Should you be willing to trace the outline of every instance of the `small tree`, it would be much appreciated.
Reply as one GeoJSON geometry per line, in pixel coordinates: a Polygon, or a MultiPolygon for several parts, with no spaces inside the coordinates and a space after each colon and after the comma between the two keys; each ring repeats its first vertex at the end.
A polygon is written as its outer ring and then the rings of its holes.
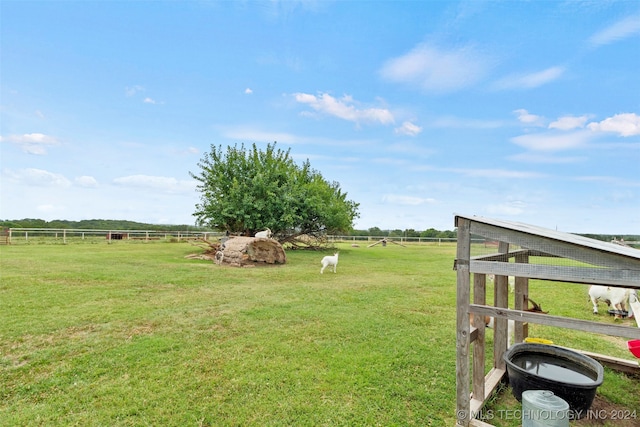
{"type": "Polygon", "coordinates": [[[382,236],[387,236],[389,232],[381,230],[379,227],[372,227],[368,229],[370,237],[371,236],[377,236],[375,237],[382,236]]]}
{"type": "Polygon", "coordinates": [[[414,229],[405,229],[404,233],[405,235],[405,237],[420,237],[420,233],[414,229]]]}
{"type": "Polygon", "coordinates": [[[196,205],[195,215],[198,224],[252,237],[256,232],[266,228],[271,229],[274,237],[282,243],[291,242],[299,235],[319,237],[327,233],[345,232],[351,229],[355,218],[359,216],[358,203],[348,200],[337,182],[329,183],[316,171],[312,169],[308,160],[299,166],[290,158],[290,150],[284,151],[277,149],[275,144],[268,144],[265,151],[259,151],[254,143],[250,151],[243,146],[228,146],[225,154],[220,146],[211,146],[211,151],[206,153],[198,164],[199,174],[189,173],[198,183],[197,189],[201,192],[200,203],[196,205]]]}
{"type": "Polygon", "coordinates": [[[420,236],[421,237],[434,238],[435,236],[436,238],[439,233],[439,231],[433,228],[429,228],[421,233],[420,236]]]}

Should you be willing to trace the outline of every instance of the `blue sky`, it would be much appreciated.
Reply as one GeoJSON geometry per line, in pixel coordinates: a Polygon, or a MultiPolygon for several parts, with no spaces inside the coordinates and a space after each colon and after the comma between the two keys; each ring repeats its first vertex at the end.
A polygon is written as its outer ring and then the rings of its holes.
{"type": "Polygon", "coordinates": [[[122,219],[152,223],[191,224],[199,194],[188,172],[199,172],[197,163],[212,145],[256,144],[261,148],[275,141],[300,163],[306,159],[329,181],[337,181],[350,199],[360,203],[359,229],[453,229],[454,214],[475,215],[517,221],[575,233],[640,234],[640,3],[636,1],[227,1],[1,1],[0,80],[0,219],[122,219]]]}

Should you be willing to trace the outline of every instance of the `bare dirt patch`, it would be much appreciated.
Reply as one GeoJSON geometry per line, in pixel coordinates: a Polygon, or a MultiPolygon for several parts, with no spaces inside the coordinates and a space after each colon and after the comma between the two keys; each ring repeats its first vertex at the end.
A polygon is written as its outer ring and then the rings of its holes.
{"type": "Polygon", "coordinates": [[[610,402],[601,396],[597,394],[592,405],[584,418],[572,422],[572,426],[589,427],[607,426],[626,427],[636,427],[640,426],[640,408],[629,408],[610,402]]]}

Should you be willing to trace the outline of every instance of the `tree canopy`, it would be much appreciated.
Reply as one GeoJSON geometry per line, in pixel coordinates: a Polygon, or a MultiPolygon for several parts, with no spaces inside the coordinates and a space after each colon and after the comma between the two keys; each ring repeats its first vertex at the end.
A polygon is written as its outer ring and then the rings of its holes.
{"type": "Polygon", "coordinates": [[[197,224],[232,233],[252,236],[258,231],[269,228],[275,238],[281,242],[291,241],[299,235],[321,236],[327,234],[346,232],[352,229],[354,219],[359,217],[358,208],[359,204],[347,199],[347,194],[340,189],[339,183],[326,181],[320,173],[312,168],[308,160],[298,166],[290,156],[290,149],[286,151],[276,148],[276,142],[267,145],[264,151],[258,149],[254,143],[250,150],[243,146],[227,146],[226,153],[221,146],[211,146],[211,151],[205,154],[198,164],[199,173],[189,173],[198,183],[197,188],[201,195],[194,214],[197,224]]]}

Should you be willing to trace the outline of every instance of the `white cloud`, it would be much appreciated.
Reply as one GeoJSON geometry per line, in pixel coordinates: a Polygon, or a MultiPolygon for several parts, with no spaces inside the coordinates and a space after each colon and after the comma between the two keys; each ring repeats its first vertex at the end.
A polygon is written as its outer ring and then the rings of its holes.
{"type": "Polygon", "coordinates": [[[585,157],[572,157],[553,155],[536,153],[528,152],[513,155],[508,157],[509,160],[522,162],[529,163],[537,163],[560,164],[580,163],[588,159],[585,157]]]}
{"type": "Polygon", "coordinates": [[[127,97],[131,97],[135,95],[139,92],[144,91],[144,87],[143,87],[139,85],[133,85],[135,86],[127,87],[125,89],[125,94],[127,97]]]}
{"type": "Polygon", "coordinates": [[[390,81],[415,85],[425,90],[433,92],[452,92],[472,85],[481,80],[486,74],[490,67],[490,60],[478,53],[472,47],[465,47],[449,50],[442,50],[425,43],[417,46],[412,50],[404,55],[388,60],[382,67],[380,73],[382,77],[390,81]]]}
{"type": "Polygon", "coordinates": [[[299,103],[306,104],[318,112],[333,116],[359,124],[363,122],[372,123],[391,124],[395,121],[393,115],[388,109],[380,108],[368,108],[360,109],[356,107],[355,102],[351,96],[345,95],[339,100],[326,93],[322,93],[318,96],[302,93],[295,93],[294,98],[299,103]]]}
{"type": "Polygon", "coordinates": [[[553,122],[549,124],[548,128],[553,129],[566,130],[570,130],[578,128],[583,128],[587,120],[587,116],[582,116],[578,117],[572,116],[566,116],[560,118],[553,122]]]}
{"type": "MultiPolygon", "coordinates": [[[[564,116],[550,123],[548,127],[552,131],[522,135],[511,138],[511,142],[528,150],[528,152],[508,157],[511,160],[532,163],[552,163],[559,164],[578,163],[586,160],[585,156],[558,156],[548,154],[569,150],[573,150],[587,146],[596,132],[607,132],[616,133],[622,136],[640,135],[640,116],[632,113],[615,115],[600,122],[592,122],[585,126],[588,116],[564,116]]],[[[513,111],[519,115],[519,120],[524,123],[541,123],[542,119],[523,110],[513,111]]]]}
{"type": "Polygon", "coordinates": [[[550,152],[566,150],[582,147],[588,142],[590,135],[585,131],[578,131],[566,133],[544,133],[523,135],[512,138],[511,142],[530,150],[535,151],[543,151],[550,152]]]}
{"type": "Polygon", "coordinates": [[[247,87],[244,92],[244,93],[249,95],[253,93],[253,90],[252,89],[247,87]]]}
{"type": "Polygon", "coordinates": [[[47,144],[56,143],[55,138],[39,133],[33,133],[29,134],[25,134],[18,138],[20,141],[28,143],[41,144],[47,144]]]}
{"type": "Polygon", "coordinates": [[[196,185],[196,181],[192,180],[178,180],[172,177],[153,176],[145,175],[132,175],[113,179],[114,184],[124,187],[139,188],[145,188],[155,190],[159,190],[166,193],[185,193],[195,191],[196,185]]]}
{"type": "Polygon", "coordinates": [[[640,34],[640,15],[631,16],[621,20],[606,28],[596,33],[589,38],[589,42],[592,46],[596,47],[612,43],[625,38],[630,37],[636,34],[640,34]]]}
{"type": "Polygon", "coordinates": [[[75,183],[79,186],[84,187],[95,187],[99,186],[97,181],[94,177],[90,176],[79,176],[74,179],[75,183]]]}
{"type": "Polygon", "coordinates": [[[59,145],[59,141],[54,137],[40,133],[29,133],[31,134],[15,135],[10,135],[6,137],[0,137],[0,141],[13,143],[17,145],[25,152],[29,154],[42,155],[47,153],[47,147],[59,145]]]}
{"type": "Polygon", "coordinates": [[[518,109],[513,111],[517,116],[518,120],[522,123],[528,125],[543,126],[544,118],[540,116],[529,113],[526,109],[518,109]]]}
{"type": "Polygon", "coordinates": [[[316,102],[316,96],[314,95],[302,93],[297,93],[295,94],[294,94],[296,101],[302,103],[312,103],[316,102]]]}
{"type": "Polygon", "coordinates": [[[615,115],[600,122],[592,122],[587,125],[588,129],[595,132],[609,132],[618,134],[625,137],[637,135],[640,135],[640,116],[634,113],[624,113],[615,115]]]}
{"type": "Polygon", "coordinates": [[[44,187],[68,187],[72,184],[67,178],[60,174],[50,172],[45,170],[33,168],[28,168],[16,170],[8,169],[3,169],[2,174],[9,182],[22,185],[44,187]]]}
{"type": "Polygon", "coordinates": [[[423,198],[412,196],[399,195],[391,194],[387,194],[382,197],[382,201],[390,204],[407,205],[415,206],[419,205],[436,203],[436,200],[432,198],[423,198]]]}
{"type": "MultiPolygon", "coordinates": [[[[145,87],[138,85],[127,87],[125,89],[125,95],[128,97],[133,97],[146,91],[145,87]]],[[[162,105],[165,102],[160,102],[153,98],[146,95],[141,101],[146,104],[151,104],[153,105],[158,104],[162,105]]]]}
{"type": "Polygon", "coordinates": [[[404,121],[401,126],[395,129],[395,133],[404,135],[415,136],[422,132],[422,127],[416,125],[408,121],[404,121]]]}
{"type": "Polygon", "coordinates": [[[560,78],[564,74],[565,68],[557,66],[555,67],[551,67],[544,70],[532,73],[519,75],[514,75],[508,76],[495,83],[494,87],[498,89],[529,89],[538,87],[556,80],[560,78]]]}

